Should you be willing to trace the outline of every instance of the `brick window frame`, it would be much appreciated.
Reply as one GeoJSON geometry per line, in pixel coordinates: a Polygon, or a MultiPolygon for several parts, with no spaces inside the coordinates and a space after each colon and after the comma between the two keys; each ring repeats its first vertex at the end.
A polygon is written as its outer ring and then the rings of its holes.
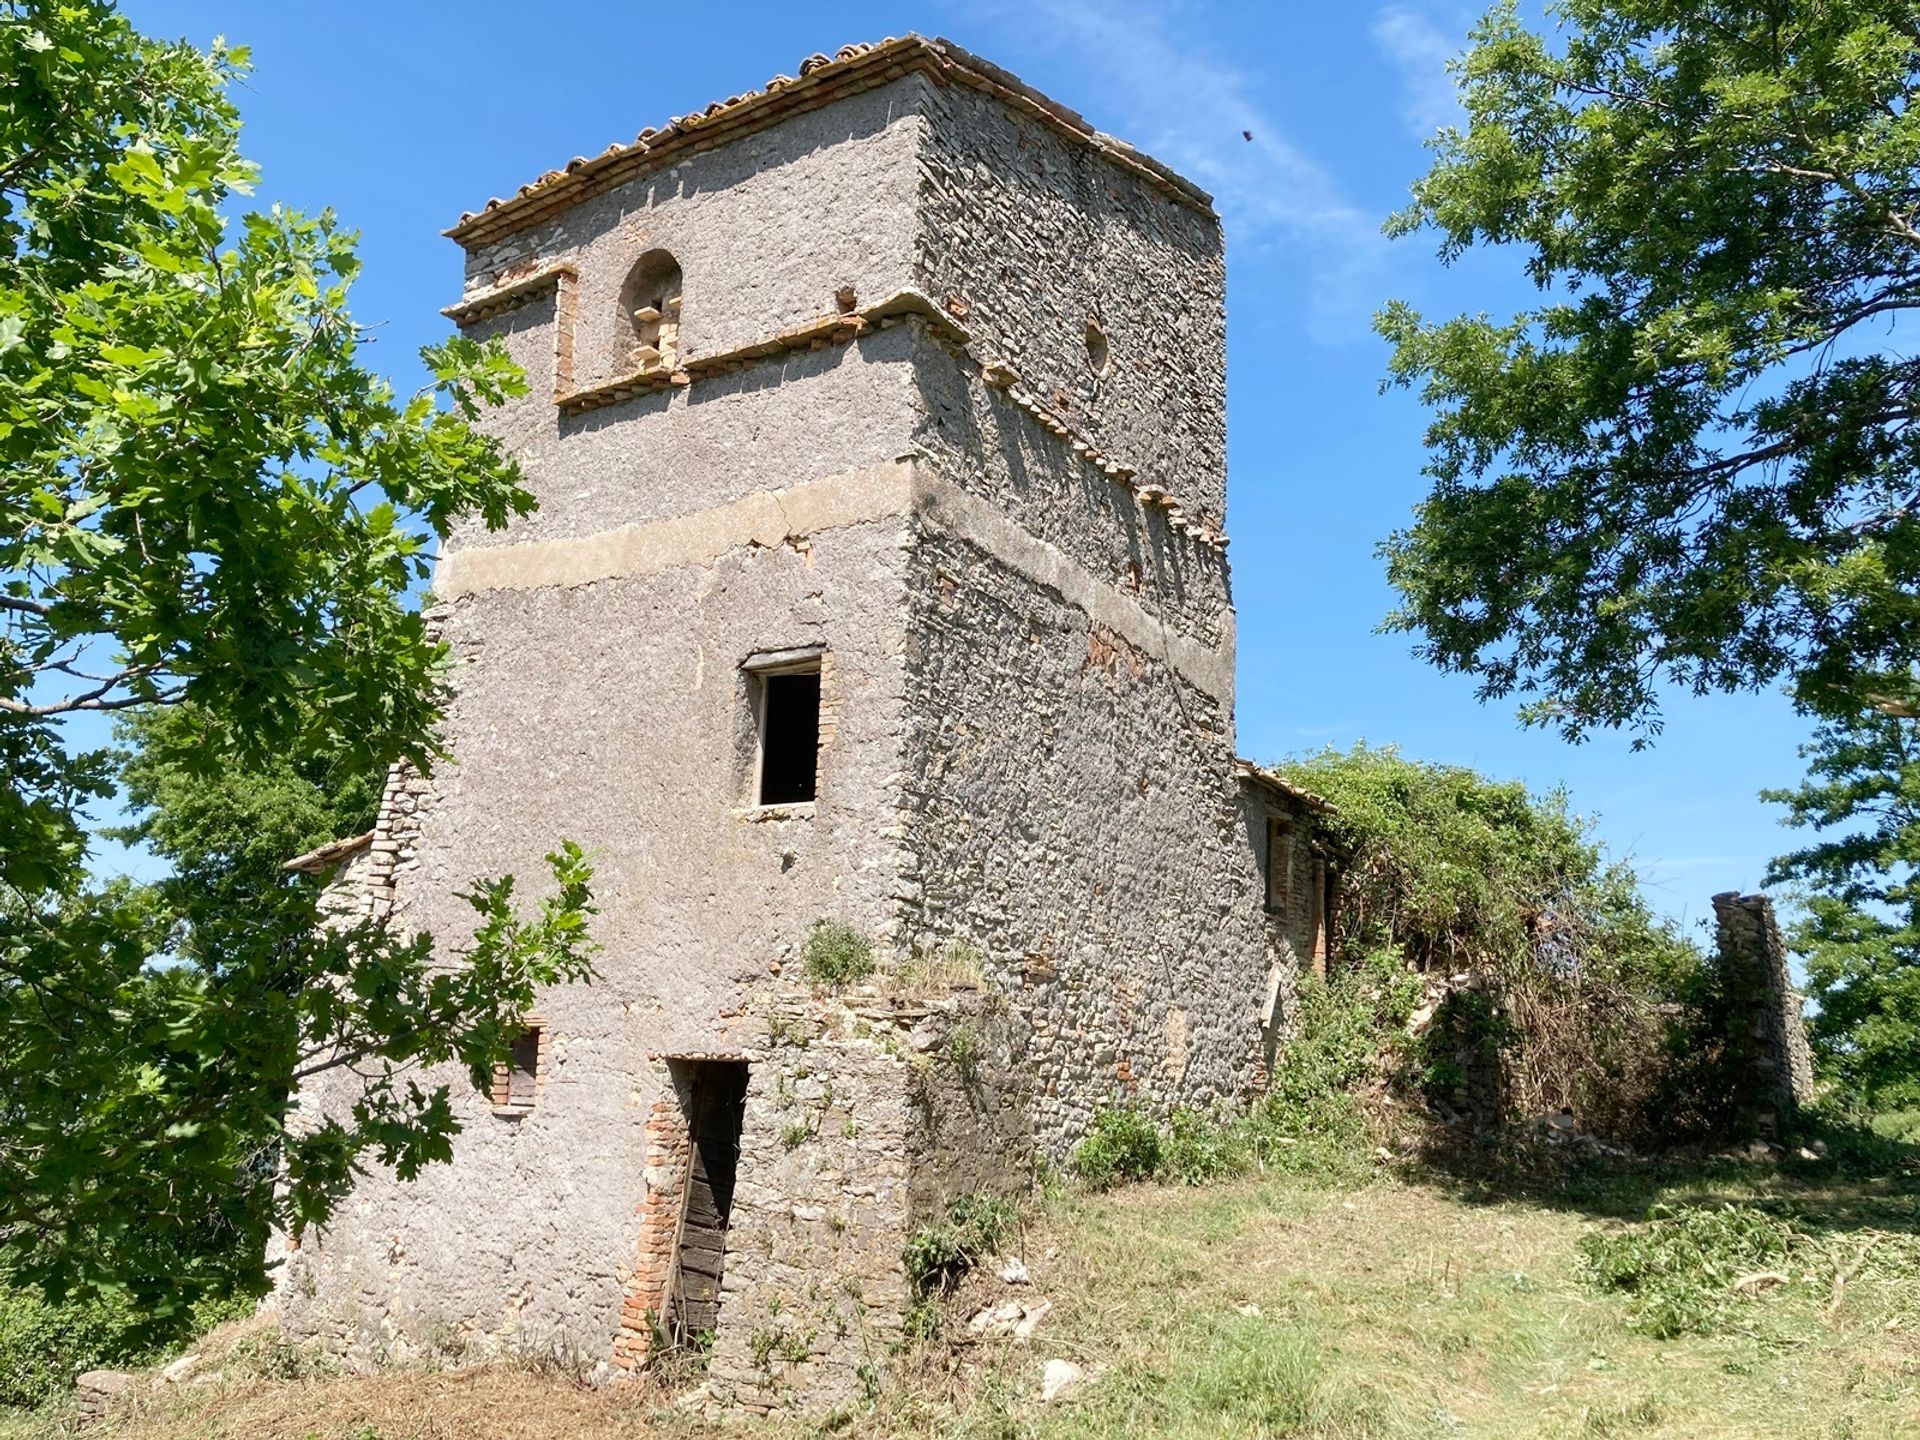
{"type": "Polygon", "coordinates": [[[527,1016],[515,1038],[509,1058],[495,1065],[488,1094],[489,1103],[495,1115],[504,1118],[520,1118],[532,1113],[542,1096],[551,1067],[551,1028],[543,1016],[527,1016]]]}
{"type": "Polygon", "coordinates": [[[1269,815],[1267,822],[1267,839],[1263,902],[1265,914],[1282,924],[1289,923],[1292,915],[1295,826],[1290,816],[1269,815]]]}

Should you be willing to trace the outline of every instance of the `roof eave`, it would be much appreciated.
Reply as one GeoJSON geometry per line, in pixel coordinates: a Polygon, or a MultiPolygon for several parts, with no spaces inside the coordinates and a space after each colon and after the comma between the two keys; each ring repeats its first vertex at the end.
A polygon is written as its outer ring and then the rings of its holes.
{"type": "Polygon", "coordinates": [[[842,91],[883,83],[917,69],[941,82],[958,81],[988,92],[1101,153],[1183,204],[1214,217],[1210,194],[1124,142],[1096,131],[1084,118],[1021,82],[1018,78],[949,41],[913,35],[888,39],[816,65],[810,56],[800,77],[710,105],[704,112],[673,118],[662,131],[644,130],[631,145],[614,144],[595,157],[576,157],[561,169],[547,172],[508,198],[490,200],[482,210],[468,213],[442,233],[471,249],[528,228],[560,210],[625,179],[671,164],[685,154],[766,126],[791,113],[825,104],[842,91]]]}

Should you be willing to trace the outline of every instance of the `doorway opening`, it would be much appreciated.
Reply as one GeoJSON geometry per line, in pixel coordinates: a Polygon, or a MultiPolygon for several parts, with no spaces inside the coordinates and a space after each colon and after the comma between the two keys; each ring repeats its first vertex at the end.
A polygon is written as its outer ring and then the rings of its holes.
{"type": "Polygon", "coordinates": [[[717,1325],[728,1229],[736,1181],[748,1070],[744,1060],[677,1060],[670,1063],[686,1119],[689,1150],[665,1317],[671,1345],[704,1345],[717,1325]]]}

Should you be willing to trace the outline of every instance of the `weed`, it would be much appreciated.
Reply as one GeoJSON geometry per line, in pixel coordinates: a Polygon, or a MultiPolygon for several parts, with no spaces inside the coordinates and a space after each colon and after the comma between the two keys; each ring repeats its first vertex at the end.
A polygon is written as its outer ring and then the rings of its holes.
{"type": "Polygon", "coordinates": [[[983,1193],[959,1198],[950,1207],[944,1224],[921,1228],[911,1237],[903,1253],[903,1262],[916,1294],[923,1297],[951,1291],[965,1273],[998,1247],[1016,1219],[1013,1205],[1003,1197],[983,1193]]]}
{"type": "Polygon", "coordinates": [[[784,1126],[780,1137],[781,1143],[786,1151],[791,1152],[807,1141],[811,1134],[810,1127],[803,1121],[794,1121],[784,1126]]]}
{"type": "Polygon", "coordinates": [[[978,1083],[980,1059],[982,1049],[976,1022],[970,1018],[959,1023],[950,1035],[947,1048],[948,1056],[964,1086],[970,1087],[978,1083]]]}
{"type": "Polygon", "coordinates": [[[782,1333],[774,1352],[787,1362],[796,1364],[808,1359],[817,1336],[817,1328],[809,1326],[804,1330],[789,1330],[782,1333]]]}
{"type": "Polygon", "coordinates": [[[801,951],[802,966],[810,982],[824,988],[842,988],[870,977],[876,968],[871,942],[845,922],[822,919],[814,925],[801,951]]]}
{"type": "Polygon", "coordinates": [[[332,1372],[336,1362],[319,1350],[299,1344],[276,1324],[247,1336],[234,1346],[224,1367],[228,1374],[274,1381],[295,1381],[332,1372]]]}
{"type": "Polygon", "coordinates": [[[1166,1179],[1191,1186],[1247,1173],[1253,1166],[1253,1153],[1247,1126],[1242,1123],[1221,1124],[1196,1111],[1184,1108],[1174,1111],[1160,1145],[1159,1174],[1166,1179]]]}
{"type": "Polygon", "coordinates": [[[1589,1234],[1581,1239],[1580,1250],[1587,1277],[1598,1289],[1622,1292],[1629,1298],[1630,1325],[1644,1333],[1662,1339],[1689,1333],[1708,1333],[1720,1327],[1735,1304],[1761,1287],[1751,1278],[1760,1275],[1775,1277],[1766,1283],[1793,1283],[1785,1272],[1805,1239],[1787,1222],[1748,1205],[1657,1207],[1652,1219],[1623,1232],[1589,1234]]]}
{"type": "Polygon", "coordinates": [[[805,1023],[797,1018],[775,1012],[767,1019],[767,1033],[769,1041],[775,1044],[788,1045],[804,1050],[810,1044],[811,1036],[805,1023]]]}
{"type": "Polygon", "coordinates": [[[985,983],[985,959],[979,948],[966,940],[954,939],[937,948],[916,941],[906,960],[900,965],[895,977],[898,987],[906,991],[950,989],[982,989],[985,983]]]}
{"type": "Polygon", "coordinates": [[[929,1341],[939,1337],[941,1326],[941,1314],[939,1304],[931,1298],[922,1298],[909,1305],[903,1316],[903,1334],[910,1341],[929,1341]]]}
{"type": "Polygon", "coordinates": [[[1106,1189],[1124,1181],[1149,1178],[1158,1171],[1161,1161],[1161,1135],[1150,1118],[1142,1111],[1128,1104],[1099,1112],[1073,1154],[1072,1165],[1078,1175],[1095,1189],[1106,1189]]]}

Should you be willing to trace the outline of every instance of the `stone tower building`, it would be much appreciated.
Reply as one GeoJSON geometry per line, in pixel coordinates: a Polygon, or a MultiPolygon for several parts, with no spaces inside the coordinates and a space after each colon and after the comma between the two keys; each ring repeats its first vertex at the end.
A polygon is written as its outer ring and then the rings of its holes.
{"type": "MultiPolygon", "coordinates": [[[[541,509],[503,532],[456,534],[438,565],[435,614],[459,666],[447,733],[455,759],[429,781],[396,771],[375,833],[295,863],[339,869],[339,903],[448,938],[470,925],[457,894],[476,874],[540,874],[540,855],[570,836],[595,859],[601,980],[548,995],[490,1095],[467,1095],[454,1159],[407,1185],[374,1174],[330,1225],[288,1255],[281,1288],[289,1324],[367,1362],[446,1347],[555,1349],[608,1373],[635,1366],[655,1344],[711,1332],[711,1388],[742,1406],[835,1402],[872,1385],[912,1299],[902,1246],[962,1194],[1026,1186],[1036,1156],[1063,1159],[1098,1109],[1126,1099],[1160,1110],[1239,1099],[1263,1081],[1296,973],[1321,947],[1326,876],[1313,843],[1313,801],[1234,757],[1234,631],[1225,540],[1223,256],[1219,223],[1203,191],[945,40],[858,46],[550,174],[451,229],[467,254],[465,296],[445,313],[467,334],[503,338],[534,387],[488,422],[521,459],[541,509]],[[879,972],[838,991],[811,985],[799,956],[823,920],[871,943],[879,972]]],[[[302,1097],[315,1114],[350,1097],[324,1087],[302,1097]]]]}

